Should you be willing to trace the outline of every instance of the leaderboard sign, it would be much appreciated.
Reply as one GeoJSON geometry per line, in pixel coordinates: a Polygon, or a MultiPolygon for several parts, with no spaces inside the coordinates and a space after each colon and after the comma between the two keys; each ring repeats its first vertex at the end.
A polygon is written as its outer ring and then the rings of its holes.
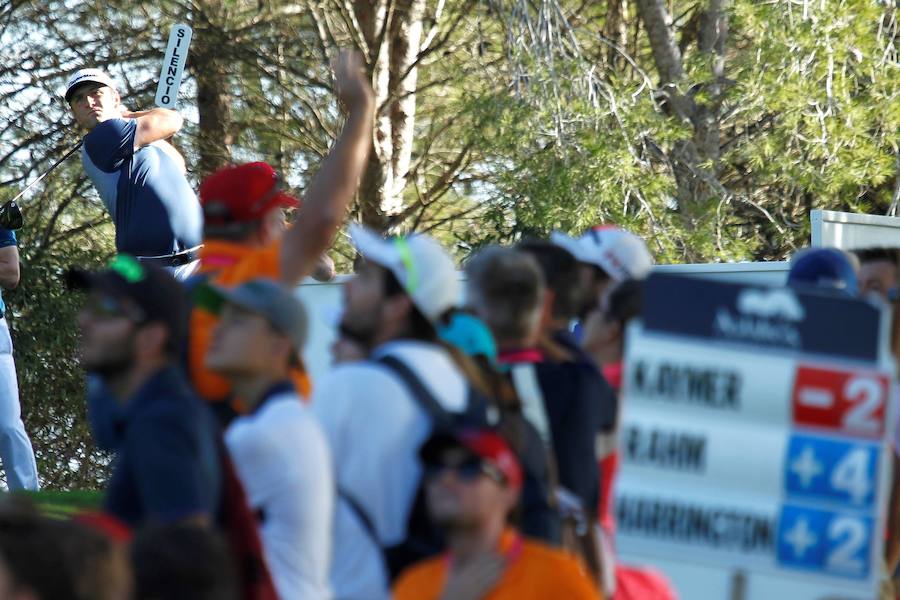
{"type": "Polygon", "coordinates": [[[872,597],[882,548],[888,453],[888,404],[891,364],[887,349],[888,322],[882,311],[868,302],[780,288],[751,287],[655,273],[647,281],[643,319],[628,332],[621,446],[624,466],[617,490],[618,543],[622,551],[634,556],[653,556],[811,580],[829,591],[838,588],[872,597]]]}

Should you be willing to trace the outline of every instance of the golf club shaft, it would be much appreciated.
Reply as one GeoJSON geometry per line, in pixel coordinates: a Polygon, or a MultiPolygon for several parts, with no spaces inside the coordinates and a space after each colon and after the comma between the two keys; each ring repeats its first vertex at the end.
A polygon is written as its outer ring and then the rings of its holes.
{"type": "Polygon", "coordinates": [[[81,140],[62,157],[58,160],[41,175],[30,183],[15,197],[10,202],[15,202],[20,198],[30,189],[45,178],[50,173],[73,154],[81,147],[83,142],[81,140]]]}

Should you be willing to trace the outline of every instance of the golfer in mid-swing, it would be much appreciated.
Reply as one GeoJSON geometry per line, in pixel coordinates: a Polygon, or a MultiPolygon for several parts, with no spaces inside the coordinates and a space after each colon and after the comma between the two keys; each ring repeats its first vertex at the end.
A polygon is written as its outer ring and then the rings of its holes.
{"type": "Polygon", "coordinates": [[[71,77],[66,87],[65,98],[78,125],[87,131],[81,151],[82,164],[115,222],[117,251],[137,256],[139,260],[170,268],[178,278],[186,278],[196,266],[196,250],[202,238],[202,212],[197,199],[185,176],[185,163],[179,152],[165,140],[181,129],[183,120],[177,112],[162,107],[132,113],[123,106],[114,81],[100,69],[81,69],[71,77]]]}

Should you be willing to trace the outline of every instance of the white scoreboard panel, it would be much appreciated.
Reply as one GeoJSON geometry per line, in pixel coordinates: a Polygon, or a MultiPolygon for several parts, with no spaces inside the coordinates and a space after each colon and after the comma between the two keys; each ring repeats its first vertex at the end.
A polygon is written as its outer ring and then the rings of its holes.
{"type": "Polygon", "coordinates": [[[863,301],[656,274],[648,280],[643,318],[628,334],[620,449],[623,467],[616,489],[617,543],[622,555],[743,572],[750,576],[750,599],[771,597],[771,590],[754,597],[752,581],[755,572],[775,582],[782,578],[786,589],[806,584],[811,598],[840,592],[861,598],[874,597],[883,543],[889,454],[888,400],[892,373],[887,352],[887,318],[880,308],[863,301]]]}

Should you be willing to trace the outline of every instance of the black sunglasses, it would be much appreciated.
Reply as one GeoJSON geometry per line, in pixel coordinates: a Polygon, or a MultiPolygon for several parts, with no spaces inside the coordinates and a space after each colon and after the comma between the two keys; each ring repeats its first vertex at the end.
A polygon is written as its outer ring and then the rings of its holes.
{"type": "Polygon", "coordinates": [[[93,295],[89,296],[83,308],[92,315],[104,319],[125,318],[130,320],[137,324],[145,323],[147,317],[139,307],[131,306],[125,304],[115,297],[104,294],[102,295],[93,295]]]}
{"type": "Polygon", "coordinates": [[[474,481],[482,476],[486,476],[499,483],[506,484],[506,478],[501,471],[491,464],[478,458],[471,458],[457,464],[429,463],[425,464],[425,477],[430,480],[435,479],[448,470],[453,471],[456,476],[462,481],[469,483],[474,481]]]}

